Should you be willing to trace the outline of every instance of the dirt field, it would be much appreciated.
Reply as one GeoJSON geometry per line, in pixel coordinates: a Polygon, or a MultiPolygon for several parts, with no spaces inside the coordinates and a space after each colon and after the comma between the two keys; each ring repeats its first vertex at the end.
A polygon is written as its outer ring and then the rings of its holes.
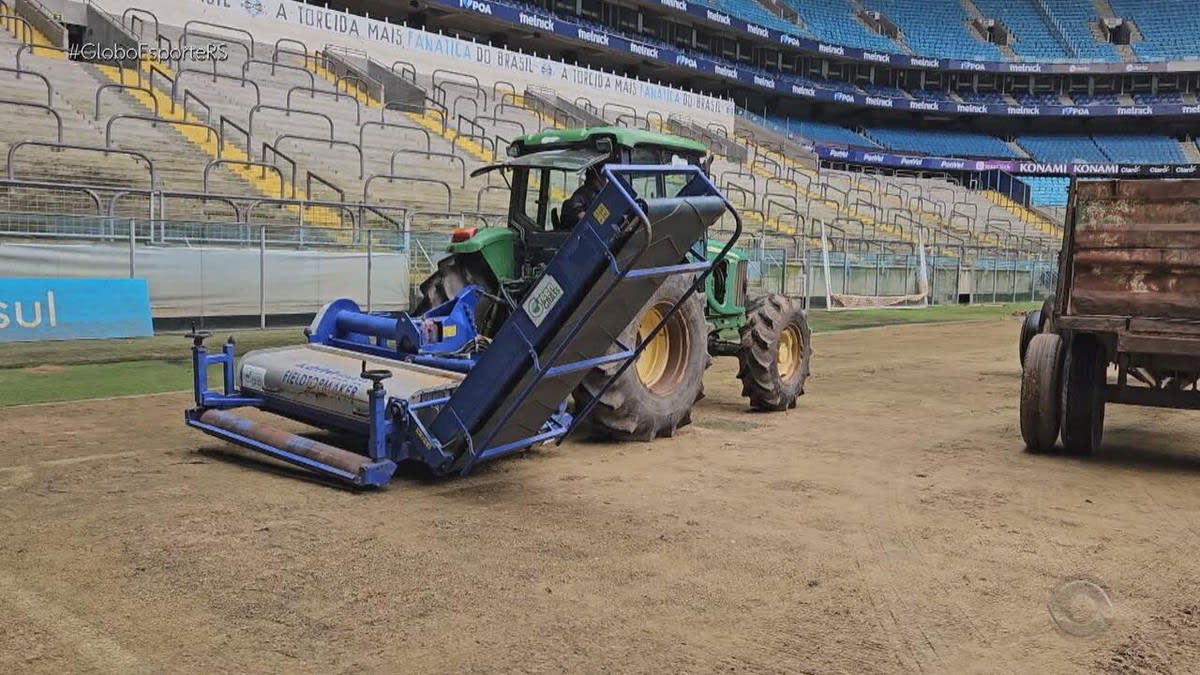
{"type": "MultiPolygon", "coordinates": [[[[258,470],[237,451],[182,426],[187,397],[179,395],[0,409],[0,672],[112,671],[257,672],[562,672],[1194,672],[1200,662],[1200,415],[1110,407],[1104,451],[1091,460],[1024,454],[1017,426],[1017,320],[1000,322],[897,327],[817,336],[813,378],[796,411],[770,416],[745,413],[730,360],[717,360],[695,423],[670,440],[617,446],[573,442],[491,465],[470,478],[439,481],[400,479],[381,493],[355,494],[297,479],[289,470],[258,470]],[[1057,629],[1050,610],[1055,588],[1077,576],[1103,587],[1112,605],[1112,625],[1081,637],[1057,629]]],[[[1076,598],[1057,608],[1086,620],[1087,604],[1076,598]]]]}

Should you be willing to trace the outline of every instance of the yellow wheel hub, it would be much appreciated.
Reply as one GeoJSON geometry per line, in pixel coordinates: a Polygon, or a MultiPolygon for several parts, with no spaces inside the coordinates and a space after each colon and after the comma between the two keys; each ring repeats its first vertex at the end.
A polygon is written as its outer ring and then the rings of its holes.
{"type": "MultiPolygon", "coordinates": [[[[689,345],[687,327],[681,311],[675,313],[644,348],[638,358],[635,366],[638,377],[645,387],[656,394],[665,395],[674,389],[683,378],[686,370],[689,345]]],[[[639,342],[652,332],[670,309],[671,303],[661,303],[652,307],[644,313],[638,323],[637,338],[639,342]]]]}
{"type": "Polygon", "coordinates": [[[780,378],[785,380],[790,379],[796,372],[803,360],[803,339],[795,326],[788,326],[783,332],[780,338],[778,354],[778,365],[780,378]]]}

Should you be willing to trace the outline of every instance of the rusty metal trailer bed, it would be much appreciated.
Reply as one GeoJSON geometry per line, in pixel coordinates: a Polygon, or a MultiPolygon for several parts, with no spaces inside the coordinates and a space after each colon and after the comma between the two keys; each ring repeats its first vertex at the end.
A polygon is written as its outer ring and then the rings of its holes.
{"type": "Polygon", "coordinates": [[[1200,410],[1200,258],[1200,179],[1117,179],[1113,180],[1076,180],[1072,185],[1060,259],[1057,292],[1042,310],[1027,318],[1022,335],[1021,433],[1030,451],[1052,450],[1059,436],[1069,452],[1090,453],[1100,445],[1106,403],[1200,410]]]}

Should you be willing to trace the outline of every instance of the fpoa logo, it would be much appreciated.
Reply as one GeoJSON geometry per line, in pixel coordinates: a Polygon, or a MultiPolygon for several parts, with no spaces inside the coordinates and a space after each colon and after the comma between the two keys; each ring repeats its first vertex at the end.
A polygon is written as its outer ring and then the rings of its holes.
{"type": "Polygon", "coordinates": [[[477,0],[460,0],[460,8],[469,9],[482,14],[489,15],[489,16],[493,14],[491,4],[477,0]]]}
{"type": "Polygon", "coordinates": [[[44,323],[51,328],[57,327],[57,310],[54,291],[46,291],[45,295],[30,299],[18,299],[0,300],[0,330],[5,330],[11,328],[31,330],[42,328],[44,323]]]}

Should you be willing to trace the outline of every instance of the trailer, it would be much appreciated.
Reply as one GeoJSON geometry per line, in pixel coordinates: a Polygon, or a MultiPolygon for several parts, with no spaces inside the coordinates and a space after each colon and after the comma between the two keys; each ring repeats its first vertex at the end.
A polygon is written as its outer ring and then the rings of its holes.
{"type": "Polygon", "coordinates": [[[1114,179],[1074,181],[1071,187],[1056,292],[1041,312],[1033,312],[1022,327],[1021,350],[1023,366],[1020,400],[1020,427],[1027,449],[1035,452],[1052,450],[1060,436],[1065,451],[1087,455],[1100,446],[1107,403],[1179,409],[1200,409],[1200,242],[1200,179],[1114,179]]]}

